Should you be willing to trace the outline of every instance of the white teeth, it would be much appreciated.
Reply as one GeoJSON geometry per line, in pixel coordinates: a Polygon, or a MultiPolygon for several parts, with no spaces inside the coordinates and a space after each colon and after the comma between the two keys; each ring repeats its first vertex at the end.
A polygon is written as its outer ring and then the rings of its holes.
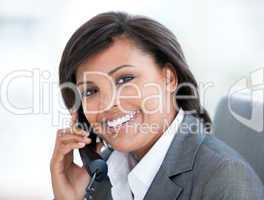
{"type": "Polygon", "coordinates": [[[136,112],[134,111],[133,111],[129,113],[124,116],[121,117],[110,121],[107,121],[107,126],[111,127],[115,127],[120,125],[128,121],[133,118],[136,112]]]}

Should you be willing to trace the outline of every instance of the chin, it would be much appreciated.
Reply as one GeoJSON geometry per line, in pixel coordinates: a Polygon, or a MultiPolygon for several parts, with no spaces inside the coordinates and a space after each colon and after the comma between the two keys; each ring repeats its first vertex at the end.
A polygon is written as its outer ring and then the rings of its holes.
{"type": "Polygon", "coordinates": [[[126,141],[115,141],[117,142],[112,142],[110,143],[113,149],[114,149],[121,152],[127,153],[133,151],[138,148],[138,144],[136,142],[126,141]]]}

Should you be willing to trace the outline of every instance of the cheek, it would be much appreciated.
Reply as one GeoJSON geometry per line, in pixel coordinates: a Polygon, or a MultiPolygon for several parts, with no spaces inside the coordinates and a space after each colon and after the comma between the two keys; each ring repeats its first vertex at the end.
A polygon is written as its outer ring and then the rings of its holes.
{"type": "Polygon", "coordinates": [[[97,98],[98,100],[97,96],[96,98],[89,99],[84,98],[83,102],[82,100],[82,105],[84,112],[88,115],[92,114],[98,110],[98,102],[97,98]]]}
{"type": "Polygon", "coordinates": [[[163,120],[165,116],[165,110],[164,112],[165,107],[164,98],[165,93],[164,92],[161,85],[157,83],[155,86],[153,86],[145,87],[143,91],[144,96],[142,97],[141,104],[141,108],[143,113],[144,119],[143,121],[145,125],[146,123],[148,128],[146,128],[148,133],[148,131],[154,134],[159,133],[162,128],[164,123],[163,120]]]}
{"type": "Polygon", "coordinates": [[[117,94],[118,95],[117,98],[116,104],[118,104],[120,106],[120,110],[125,109],[123,110],[130,109],[136,109],[141,106],[140,105],[142,100],[142,94],[141,87],[137,84],[132,85],[134,86],[128,86],[121,88],[120,89],[117,94]]]}
{"type": "Polygon", "coordinates": [[[152,114],[161,113],[163,109],[163,97],[162,88],[157,84],[154,85],[156,86],[149,86],[145,87],[142,93],[143,95],[142,99],[141,104],[142,109],[145,114],[152,114]]]}
{"type": "Polygon", "coordinates": [[[96,123],[96,114],[94,113],[96,110],[95,108],[98,106],[94,103],[93,102],[93,101],[88,102],[90,103],[85,102],[87,103],[82,102],[82,106],[85,114],[85,116],[87,120],[91,125],[95,123],[96,123]]]}
{"type": "Polygon", "coordinates": [[[94,115],[90,114],[85,114],[85,116],[87,120],[93,128],[99,129],[96,127],[98,127],[98,123],[97,125],[95,120],[96,118],[94,115]]]}

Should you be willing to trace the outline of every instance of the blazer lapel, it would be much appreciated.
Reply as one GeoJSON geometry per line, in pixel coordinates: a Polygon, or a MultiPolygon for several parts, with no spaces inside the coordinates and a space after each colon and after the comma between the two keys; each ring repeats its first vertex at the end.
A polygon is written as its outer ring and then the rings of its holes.
{"type": "Polygon", "coordinates": [[[180,195],[185,189],[188,190],[190,189],[188,185],[191,180],[190,176],[183,176],[184,172],[191,171],[193,166],[194,160],[199,147],[203,140],[204,136],[200,130],[202,126],[201,122],[196,118],[189,114],[185,114],[183,120],[178,129],[170,146],[163,162],[149,189],[145,195],[144,200],[158,200],[163,199],[170,200],[174,200],[178,199],[180,195]],[[194,128],[191,130],[188,128],[194,128]]]}
{"type": "Polygon", "coordinates": [[[168,176],[166,170],[163,168],[161,168],[156,176],[153,181],[151,185],[144,198],[144,200],[158,200],[162,199],[171,200],[176,200],[178,196],[179,196],[183,189],[180,185],[175,184],[168,176]]]}

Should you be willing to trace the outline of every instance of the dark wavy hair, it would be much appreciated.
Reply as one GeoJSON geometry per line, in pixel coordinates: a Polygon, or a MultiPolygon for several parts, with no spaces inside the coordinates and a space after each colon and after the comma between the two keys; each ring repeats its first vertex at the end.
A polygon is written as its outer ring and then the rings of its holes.
{"type": "MultiPolygon", "coordinates": [[[[75,32],[67,43],[62,56],[59,68],[59,77],[60,85],[67,82],[76,83],[75,74],[77,67],[91,56],[101,52],[109,47],[113,42],[113,37],[125,36],[136,44],[136,46],[145,52],[153,56],[157,64],[161,67],[166,63],[170,63],[177,74],[178,84],[191,84],[195,89],[188,87],[178,87],[175,94],[176,105],[186,111],[197,111],[193,113],[193,115],[203,120],[203,122],[211,124],[212,123],[207,111],[201,105],[199,96],[197,83],[187,64],[181,47],[174,34],[163,25],[156,21],[147,17],[138,15],[133,15],[123,12],[106,12],[97,15],[86,22],[75,32]],[[196,96],[196,98],[176,98],[179,96],[196,96]]],[[[61,89],[63,99],[68,109],[72,108],[76,99],[74,93],[70,90],[66,88],[61,89]]]]}

